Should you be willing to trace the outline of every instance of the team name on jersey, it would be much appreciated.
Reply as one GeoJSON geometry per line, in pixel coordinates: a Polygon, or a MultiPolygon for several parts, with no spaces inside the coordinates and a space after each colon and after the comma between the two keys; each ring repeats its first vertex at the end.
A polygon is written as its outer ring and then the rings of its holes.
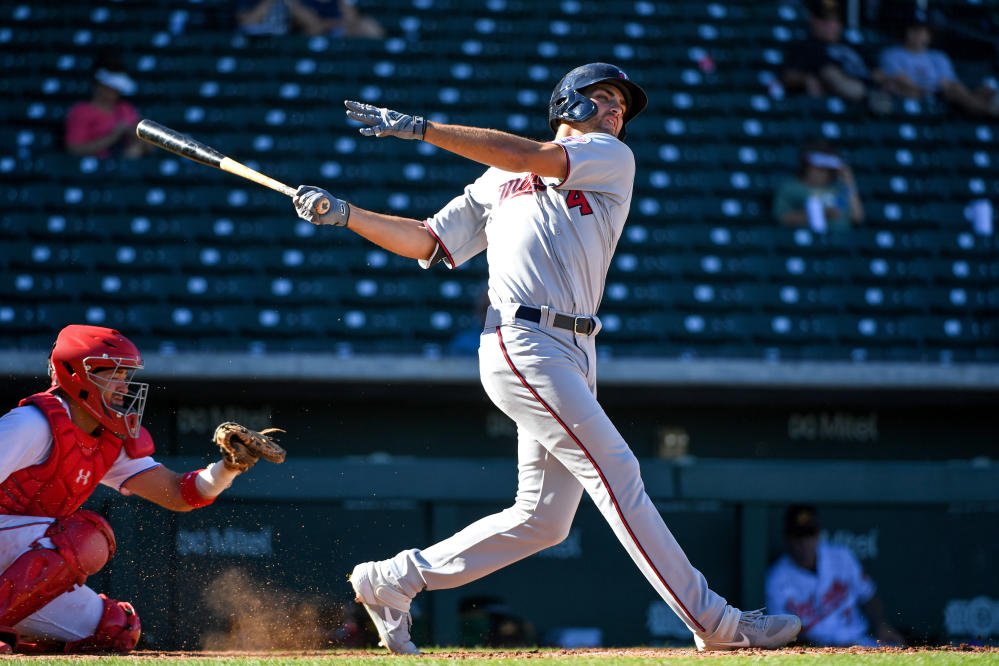
{"type": "Polygon", "coordinates": [[[548,186],[544,184],[539,176],[534,174],[528,174],[526,176],[508,181],[502,184],[499,189],[499,197],[498,204],[502,204],[506,199],[546,190],[548,186]]]}
{"type": "Polygon", "coordinates": [[[788,600],[788,611],[800,617],[803,625],[807,629],[829,616],[838,611],[850,612],[848,608],[844,610],[843,605],[847,598],[849,591],[848,587],[843,581],[835,580],[829,588],[822,594],[821,598],[812,597],[798,601],[788,600]]]}
{"type": "MultiPolygon", "coordinates": [[[[547,186],[536,174],[529,174],[521,178],[513,179],[502,184],[499,189],[499,197],[497,205],[501,205],[506,199],[546,190],[547,186]]],[[[568,208],[578,207],[582,215],[592,214],[593,210],[582,191],[576,190],[567,191],[566,198],[568,208]]]]}

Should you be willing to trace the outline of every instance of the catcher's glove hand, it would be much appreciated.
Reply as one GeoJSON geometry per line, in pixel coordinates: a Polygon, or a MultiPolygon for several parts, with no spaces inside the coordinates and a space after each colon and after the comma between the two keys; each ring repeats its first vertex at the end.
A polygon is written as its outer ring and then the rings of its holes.
{"type": "Polygon", "coordinates": [[[274,463],[281,463],[285,460],[286,451],[268,434],[285,431],[277,428],[269,428],[258,432],[233,422],[224,422],[216,428],[213,439],[222,451],[223,461],[226,468],[240,472],[244,472],[261,458],[274,463]]]}

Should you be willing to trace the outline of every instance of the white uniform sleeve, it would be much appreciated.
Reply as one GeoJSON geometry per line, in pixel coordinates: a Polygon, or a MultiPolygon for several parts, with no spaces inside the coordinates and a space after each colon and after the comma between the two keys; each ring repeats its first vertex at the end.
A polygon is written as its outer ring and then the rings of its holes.
{"type": "MultiPolygon", "coordinates": [[[[4,480],[16,471],[44,462],[51,452],[53,441],[50,425],[40,410],[30,405],[16,408],[0,418],[0,480],[4,480]]],[[[151,457],[145,457],[133,460],[127,456],[123,449],[100,483],[116,489],[126,495],[130,493],[121,486],[134,476],[161,465],[151,457]]]]}
{"type": "Polygon", "coordinates": [[[429,261],[419,260],[421,267],[427,268],[442,259],[451,269],[462,264],[484,250],[487,245],[485,226],[496,200],[496,188],[494,184],[493,169],[489,169],[465,189],[464,194],[454,198],[434,216],[426,221],[426,226],[438,242],[438,246],[429,261]]]}
{"type": "Polygon", "coordinates": [[[862,567],[853,552],[848,549],[844,548],[846,554],[844,565],[848,570],[848,574],[856,592],[858,603],[863,604],[870,600],[875,595],[876,587],[872,579],[864,572],[862,567]]]}
{"type": "Polygon", "coordinates": [[[0,418],[0,480],[4,480],[18,470],[41,463],[47,458],[52,447],[52,436],[50,426],[40,410],[32,406],[17,407],[0,418]]]}
{"type": "Polygon", "coordinates": [[[601,133],[592,133],[579,136],[569,136],[553,141],[565,150],[568,162],[568,171],[565,179],[554,184],[557,189],[600,192],[619,204],[629,200],[632,194],[635,172],[635,160],[632,151],[622,142],[610,135],[601,133]]]}
{"type": "Polygon", "coordinates": [[[162,465],[149,456],[136,459],[129,458],[123,448],[117,458],[100,482],[101,484],[118,490],[123,495],[131,495],[129,491],[123,487],[126,482],[142,473],[162,465]]]}

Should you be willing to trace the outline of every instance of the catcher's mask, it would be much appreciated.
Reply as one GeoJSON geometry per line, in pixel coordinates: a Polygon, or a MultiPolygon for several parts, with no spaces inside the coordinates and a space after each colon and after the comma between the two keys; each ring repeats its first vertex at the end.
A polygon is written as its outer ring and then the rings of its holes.
{"type": "Polygon", "coordinates": [[[118,331],[108,328],[85,325],[70,325],[61,330],[51,352],[48,366],[53,388],[59,388],[96,418],[101,425],[119,437],[134,437],[138,436],[149,384],[132,381],[135,372],[143,367],[141,356],[135,345],[118,331]]]}
{"type": "Polygon", "coordinates": [[[624,71],[614,65],[603,63],[592,63],[575,68],[567,73],[555,87],[549,105],[549,125],[556,133],[561,121],[584,122],[597,114],[597,106],[579,90],[598,83],[605,82],[618,87],[625,99],[626,107],[622,127],[618,138],[624,140],[627,123],[641,112],[647,105],[648,99],[644,90],[628,78],[624,71]]]}

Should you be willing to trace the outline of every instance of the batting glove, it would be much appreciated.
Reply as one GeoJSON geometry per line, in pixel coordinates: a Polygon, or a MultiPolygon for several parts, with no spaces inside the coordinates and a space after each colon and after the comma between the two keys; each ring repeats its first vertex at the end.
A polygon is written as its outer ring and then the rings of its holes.
{"type": "Polygon", "coordinates": [[[368,126],[358,129],[362,135],[379,137],[388,136],[393,136],[404,139],[424,139],[426,124],[423,116],[412,116],[388,109],[345,99],[346,115],[350,118],[368,126]]]}
{"type": "Polygon", "coordinates": [[[350,206],[347,202],[332,196],[329,192],[319,187],[301,185],[292,199],[299,217],[315,225],[347,226],[350,213],[350,206]],[[321,214],[317,212],[318,205],[324,197],[330,204],[328,212],[321,214]]]}

